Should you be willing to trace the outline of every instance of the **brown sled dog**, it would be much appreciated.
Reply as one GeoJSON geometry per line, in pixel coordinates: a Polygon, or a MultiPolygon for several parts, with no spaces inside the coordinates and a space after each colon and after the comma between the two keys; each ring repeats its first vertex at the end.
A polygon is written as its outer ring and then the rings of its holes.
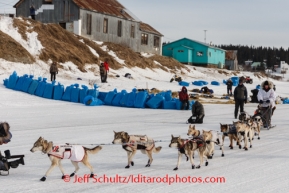
{"type": "Polygon", "coordinates": [[[179,137],[175,137],[172,135],[171,134],[172,139],[171,140],[171,144],[170,142],[169,147],[177,147],[178,149],[178,160],[177,165],[174,169],[174,170],[178,170],[182,156],[182,154],[185,154],[187,158],[187,162],[189,157],[193,170],[195,167],[193,157],[193,152],[197,150],[198,150],[200,160],[200,164],[195,168],[198,168],[199,169],[203,163],[203,160],[204,156],[206,160],[205,164],[206,166],[208,165],[207,156],[205,155],[207,150],[205,140],[204,142],[201,138],[189,139],[181,139],[179,135],[179,137]]]}
{"type": "MultiPolygon", "coordinates": [[[[244,148],[242,149],[248,150],[248,140],[250,140],[250,148],[252,148],[252,144],[253,134],[254,131],[252,127],[247,123],[242,122],[240,121],[236,121],[238,122],[233,122],[233,123],[235,126],[237,131],[237,135],[240,142],[241,141],[243,137],[244,139],[244,148]]],[[[241,149],[241,144],[239,144],[239,148],[241,149]]]]}
{"type": "Polygon", "coordinates": [[[237,141],[236,142],[236,145],[240,145],[240,143],[239,138],[238,138],[236,129],[232,129],[233,125],[234,124],[221,124],[220,122],[220,131],[223,132],[222,140],[224,144],[224,140],[226,136],[228,136],[230,141],[230,146],[229,144],[230,149],[233,149],[233,140],[237,141]]]}
{"type": "Polygon", "coordinates": [[[222,151],[222,157],[224,156],[223,141],[221,141],[219,134],[217,131],[205,131],[203,130],[202,134],[199,130],[195,129],[195,124],[194,126],[190,125],[188,131],[187,135],[190,136],[196,137],[200,137],[207,143],[207,147],[208,153],[206,156],[209,158],[207,159],[212,159],[214,154],[214,148],[215,144],[219,146],[222,151]]]}
{"type": "Polygon", "coordinates": [[[68,145],[70,144],[62,145],[54,145],[51,141],[49,142],[43,138],[41,136],[34,144],[30,151],[33,152],[37,151],[41,151],[42,153],[47,154],[51,162],[51,165],[44,176],[39,180],[44,181],[45,181],[50,172],[52,171],[55,166],[59,167],[63,175],[62,174],[62,179],[64,179],[65,175],[61,162],[62,159],[70,159],[75,168],[75,170],[70,176],[70,177],[74,176],[79,169],[78,162],[81,162],[90,169],[91,173],[90,177],[94,177],[93,171],[93,167],[90,165],[88,157],[88,153],[93,154],[95,154],[99,152],[102,148],[101,146],[97,146],[91,149],[78,145],[68,145]]]}
{"type": "Polygon", "coordinates": [[[149,159],[147,165],[144,167],[150,167],[150,164],[151,166],[153,160],[152,155],[153,151],[154,153],[158,153],[160,152],[162,148],[161,146],[155,148],[155,144],[153,139],[148,137],[145,135],[130,135],[129,136],[127,132],[120,131],[122,132],[115,132],[114,130],[114,140],[111,142],[114,144],[122,144],[123,149],[127,152],[128,164],[125,168],[129,168],[131,166],[129,165],[134,166],[134,162],[132,160],[137,151],[137,150],[141,150],[142,153],[147,155],[149,159]]]}

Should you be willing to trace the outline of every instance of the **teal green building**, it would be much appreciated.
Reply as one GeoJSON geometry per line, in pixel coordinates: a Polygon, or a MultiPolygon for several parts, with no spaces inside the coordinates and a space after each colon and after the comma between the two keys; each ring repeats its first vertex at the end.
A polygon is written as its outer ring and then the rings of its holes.
{"type": "Polygon", "coordinates": [[[224,66],[225,62],[225,52],[227,51],[210,45],[205,43],[186,38],[184,38],[179,40],[163,45],[162,50],[162,55],[165,56],[171,57],[175,59],[181,63],[194,65],[197,66],[213,66],[221,68],[224,66]]]}

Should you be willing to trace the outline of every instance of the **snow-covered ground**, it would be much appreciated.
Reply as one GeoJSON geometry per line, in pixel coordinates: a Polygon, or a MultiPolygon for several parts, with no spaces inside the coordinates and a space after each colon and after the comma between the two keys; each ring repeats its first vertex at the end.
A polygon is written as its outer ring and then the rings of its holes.
{"type": "MultiPolygon", "coordinates": [[[[9,176],[0,176],[1,192],[137,192],[245,192],[286,192],[289,187],[287,178],[289,173],[285,170],[289,167],[287,148],[289,144],[288,137],[288,117],[289,110],[287,105],[278,104],[271,123],[278,125],[274,129],[261,131],[261,140],[254,139],[253,147],[246,151],[236,148],[231,151],[227,137],[225,140],[225,157],[221,157],[221,151],[216,148],[214,158],[209,161],[209,165],[201,168],[192,170],[189,162],[186,162],[184,157],[178,171],[173,171],[177,162],[177,150],[168,147],[171,138],[171,134],[185,138],[189,125],[184,123],[191,116],[191,111],[140,109],[105,106],[89,107],[82,104],[50,100],[5,88],[2,80],[8,77],[15,70],[19,76],[26,74],[33,74],[36,78],[40,76],[49,78],[49,64],[39,60],[32,64],[13,63],[0,59],[0,120],[9,122],[13,136],[12,141],[5,145],[0,146],[1,152],[9,148],[12,155],[25,154],[25,165],[11,170],[9,176]],[[131,134],[148,135],[154,139],[163,141],[156,144],[163,147],[160,153],[153,155],[154,160],[150,168],[146,168],[147,156],[138,152],[134,159],[136,165],[129,169],[125,169],[127,162],[126,153],[120,145],[103,145],[103,149],[97,155],[90,155],[90,162],[94,169],[96,178],[105,176],[110,177],[122,177],[119,182],[102,183],[102,177],[96,184],[94,179],[87,181],[80,181],[85,174],[89,174],[89,170],[81,164],[78,174],[78,182],[74,184],[74,177],[69,183],[61,180],[61,171],[56,167],[44,183],[38,180],[44,175],[50,164],[47,155],[43,155],[39,152],[35,153],[29,152],[33,144],[40,136],[55,143],[73,143],[82,144],[88,147],[94,147],[89,144],[111,144],[114,135],[113,131],[125,131],[131,134]],[[196,183],[194,179],[199,178],[205,179],[207,177],[212,178],[223,177],[223,183],[196,183]],[[150,183],[144,179],[156,177],[155,181],[150,183]],[[133,183],[131,177],[137,178],[138,174],[142,180],[135,178],[133,183]],[[176,175],[181,178],[182,182],[176,179],[176,175]],[[191,177],[191,184],[186,178],[191,177]],[[160,178],[164,178],[162,183],[159,183],[160,178]],[[124,180],[129,183],[120,183],[124,180]]],[[[156,88],[160,90],[169,90],[178,91],[182,88],[175,82],[169,82],[173,74],[156,69],[154,70],[134,68],[130,69],[125,66],[125,61],[123,61],[124,68],[117,70],[110,69],[108,83],[100,83],[98,68],[97,64],[87,64],[88,73],[81,73],[72,62],[63,63],[56,80],[67,86],[76,83],[88,85],[90,81],[97,83],[100,91],[123,90],[130,91],[134,88],[156,88]],[[125,73],[132,73],[133,80],[123,77],[125,73]],[[114,77],[118,74],[119,78],[114,77]]],[[[201,130],[219,130],[220,123],[232,123],[233,118],[234,104],[204,104],[205,114],[204,124],[195,126],[201,130]]],[[[223,74],[218,73],[218,69],[213,69],[187,66],[191,71],[182,70],[182,78],[186,81],[204,80],[210,82],[214,80],[219,82],[230,77],[223,74]]],[[[1,20],[0,30],[10,34],[25,47],[25,43],[12,27],[9,20],[1,20]]],[[[277,89],[277,95],[284,97],[289,97],[288,74],[283,81],[273,81],[277,89]]],[[[249,92],[266,79],[259,79],[249,72],[245,72],[237,75],[250,75],[255,83],[246,85],[249,92]]],[[[41,47],[37,47],[37,35],[34,35],[35,40],[28,43],[31,49],[26,49],[37,58],[37,53],[41,47]]],[[[208,84],[209,88],[214,90],[216,96],[220,96],[226,93],[226,85],[215,86],[208,84]]],[[[75,169],[68,160],[63,160],[63,167],[68,175],[75,169]]],[[[252,115],[258,105],[249,103],[245,105],[245,110],[252,115]]],[[[191,84],[187,89],[201,88],[191,84]]],[[[198,163],[198,156],[196,156],[195,162],[198,163]]],[[[116,54],[114,59],[118,60],[116,54]]]]}
{"type": "MultiPolygon", "coordinates": [[[[252,148],[247,151],[241,150],[235,147],[232,151],[229,147],[228,137],[225,141],[225,157],[221,157],[221,151],[216,147],[214,158],[209,161],[209,165],[201,168],[192,170],[189,162],[186,162],[184,156],[178,171],[172,171],[177,162],[177,150],[168,147],[171,134],[186,138],[188,126],[185,122],[191,113],[187,111],[141,109],[114,107],[106,106],[88,107],[81,104],[44,99],[24,93],[7,89],[0,85],[0,113],[1,121],[8,121],[13,135],[12,141],[5,145],[0,146],[2,152],[9,148],[12,154],[25,154],[25,166],[20,165],[17,169],[11,169],[9,177],[0,176],[2,192],[93,192],[97,191],[104,192],[172,192],[178,191],[211,192],[284,192],[289,188],[287,169],[289,165],[289,159],[287,148],[289,144],[288,137],[288,105],[277,105],[277,109],[272,122],[278,126],[273,129],[261,131],[261,140],[254,139],[252,148]],[[62,173],[56,167],[44,183],[38,180],[44,175],[50,164],[47,155],[43,155],[39,152],[35,153],[29,152],[35,142],[40,136],[55,143],[73,143],[84,144],[88,147],[93,147],[88,144],[111,143],[114,135],[113,131],[125,131],[131,134],[145,134],[152,137],[156,140],[165,140],[155,145],[164,147],[160,153],[153,155],[154,160],[150,168],[146,168],[147,156],[138,152],[134,159],[136,165],[129,169],[125,169],[127,162],[126,153],[120,145],[104,145],[102,150],[97,155],[90,155],[90,161],[98,178],[105,176],[112,177],[118,176],[125,177],[142,175],[142,177],[171,177],[170,181],[177,175],[182,178],[187,177],[223,177],[226,181],[222,183],[175,183],[146,183],[142,182],[114,183],[95,183],[93,178],[88,182],[80,181],[74,184],[74,178],[68,183],[60,179],[62,173]]],[[[234,105],[221,105],[205,104],[206,115],[204,124],[195,126],[201,130],[219,130],[219,123],[232,123],[234,105]]],[[[63,166],[68,175],[75,169],[68,160],[62,160],[63,166]]],[[[80,163],[80,170],[77,177],[82,177],[90,171],[80,163]]],[[[245,110],[252,114],[256,108],[256,104],[245,104],[245,110]]],[[[198,164],[198,155],[195,160],[198,164]]]]}

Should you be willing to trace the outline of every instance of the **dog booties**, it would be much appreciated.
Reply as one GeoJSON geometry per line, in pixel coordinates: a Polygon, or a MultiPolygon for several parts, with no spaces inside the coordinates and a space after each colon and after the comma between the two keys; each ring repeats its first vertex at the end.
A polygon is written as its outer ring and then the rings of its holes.
{"type": "Polygon", "coordinates": [[[53,145],[52,149],[49,153],[48,151],[48,155],[54,156],[63,159],[69,159],[72,161],[80,162],[84,158],[85,152],[83,146],[77,145],[53,145]]]}

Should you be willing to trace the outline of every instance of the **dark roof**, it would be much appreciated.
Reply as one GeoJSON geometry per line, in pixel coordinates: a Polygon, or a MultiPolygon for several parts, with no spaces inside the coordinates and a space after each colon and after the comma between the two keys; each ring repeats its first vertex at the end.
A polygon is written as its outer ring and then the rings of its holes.
{"type": "Polygon", "coordinates": [[[132,16],[125,11],[127,9],[116,0],[73,0],[73,1],[79,8],[84,9],[85,9],[97,12],[104,14],[110,15],[126,19],[131,20],[135,20],[132,16]]]}
{"type": "Polygon", "coordinates": [[[19,0],[13,7],[15,8],[23,2],[25,0],[19,0]]]}
{"type": "MultiPolygon", "coordinates": [[[[126,19],[131,20],[136,20],[135,18],[125,11],[127,9],[116,0],[72,0],[79,8],[97,12],[104,14],[110,15],[126,19]]],[[[15,8],[23,2],[25,0],[20,0],[14,5],[14,9],[15,8]]]]}
{"type": "Polygon", "coordinates": [[[145,32],[152,33],[158,35],[163,36],[163,35],[148,24],[141,22],[140,23],[140,30],[145,32]]]}

